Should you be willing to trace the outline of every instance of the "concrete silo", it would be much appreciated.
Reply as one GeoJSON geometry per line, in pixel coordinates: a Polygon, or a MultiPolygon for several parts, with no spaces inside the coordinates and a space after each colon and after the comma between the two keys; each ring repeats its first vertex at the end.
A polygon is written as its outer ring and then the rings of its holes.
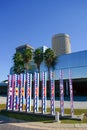
{"type": "Polygon", "coordinates": [[[70,42],[70,38],[68,34],[57,34],[53,36],[52,39],[52,48],[55,52],[57,56],[64,54],[72,53],[71,52],[71,47],[70,42]]]}

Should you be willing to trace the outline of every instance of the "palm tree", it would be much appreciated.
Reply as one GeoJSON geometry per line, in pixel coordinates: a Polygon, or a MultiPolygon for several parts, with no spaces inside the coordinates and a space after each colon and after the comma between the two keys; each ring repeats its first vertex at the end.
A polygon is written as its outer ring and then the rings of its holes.
{"type": "Polygon", "coordinates": [[[20,52],[16,52],[13,57],[14,67],[13,66],[14,73],[19,74],[23,72],[24,70],[23,60],[22,55],[20,52]]]}
{"type": "Polygon", "coordinates": [[[40,74],[40,66],[43,60],[43,51],[42,53],[41,49],[36,49],[34,53],[34,61],[37,65],[39,76],[40,74]]]}
{"type": "Polygon", "coordinates": [[[56,56],[53,50],[49,48],[45,51],[44,56],[44,60],[46,65],[48,69],[48,78],[50,81],[50,70],[51,66],[53,69],[56,63],[56,56]]]}
{"type": "Polygon", "coordinates": [[[55,58],[53,60],[52,65],[51,63],[52,70],[55,70],[55,66],[57,63],[57,56],[55,56],[55,58]]]}
{"type": "Polygon", "coordinates": [[[26,72],[29,68],[29,62],[31,61],[33,53],[32,55],[32,52],[30,48],[28,48],[24,50],[23,55],[23,60],[24,66],[26,70],[26,72]]]}

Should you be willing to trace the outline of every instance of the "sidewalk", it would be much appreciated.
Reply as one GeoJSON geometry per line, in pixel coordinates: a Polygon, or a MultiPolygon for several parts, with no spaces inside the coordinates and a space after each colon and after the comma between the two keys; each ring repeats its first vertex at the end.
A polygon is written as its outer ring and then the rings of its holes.
{"type": "Polygon", "coordinates": [[[15,119],[11,118],[10,118],[3,116],[0,115],[0,124],[5,124],[3,125],[8,124],[15,126],[18,126],[22,128],[27,128],[36,129],[41,130],[39,129],[48,130],[71,130],[73,127],[73,130],[87,130],[87,124],[63,124],[56,122],[50,123],[36,122],[26,122],[22,120],[23,121],[15,119]]]}

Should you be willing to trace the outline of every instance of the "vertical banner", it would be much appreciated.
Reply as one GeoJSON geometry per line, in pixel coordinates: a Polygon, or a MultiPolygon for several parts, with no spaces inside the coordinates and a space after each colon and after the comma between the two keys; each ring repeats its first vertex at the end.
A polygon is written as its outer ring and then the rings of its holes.
{"type": "Polygon", "coordinates": [[[21,80],[22,74],[20,74],[18,78],[18,82],[19,90],[19,111],[22,111],[22,93],[21,89],[22,87],[21,80]]]}
{"type": "Polygon", "coordinates": [[[62,117],[64,114],[64,92],[63,79],[63,72],[64,71],[60,70],[60,113],[62,117]]]}
{"type": "Polygon", "coordinates": [[[50,75],[50,81],[51,93],[51,114],[53,115],[55,112],[55,85],[54,78],[54,74],[51,70],[50,75]]]}
{"type": "Polygon", "coordinates": [[[18,110],[19,102],[19,93],[18,80],[18,75],[15,74],[14,77],[14,83],[15,81],[14,88],[14,107],[13,105],[14,108],[12,109],[17,110],[18,110]]]}
{"type": "Polygon", "coordinates": [[[32,74],[27,73],[26,76],[26,109],[27,113],[29,111],[31,111],[31,97],[32,83],[32,74]]]}
{"type": "Polygon", "coordinates": [[[42,75],[42,113],[44,114],[46,111],[46,72],[43,72],[42,75]]]}
{"type": "Polygon", "coordinates": [[[20,74],[19,77],[18,81],[19,89],[19,111],[22,111],[22,74],[20,74]]]}
{"type": "Polygon", "coordinates": [[[69,70],[69,81],[70,93],[70,98],[71,110],[71,115],[73,116],[74,115],[74,111],[73,100],[73,91],[72,80],[72,76],[70,68],[69,70]]]}
{"type": "Polygon", "coordinates": [[[35,72],[34,75],[34,113],[38,111],[38,106],[39,94],[39,74],[35,72]]]}
{"type": "Polygon", "coordinates": [[[13,110],[16,110],[16,91],[15,93],[16,81],[15,83],[16,79],[15,81],[16,75],[14,73],[14,84],[13,97],[13,110]]]}
{"type": "Polygon", "coordinates": [[[26,80],[26,75],[24,74],[22,74],[22,82],[21,80],[22,84],[22,110],[25,110],[25,92],[26,80]]]}
{"type": "Polygon", "coordinates": [[[16,102],[16,110],[18,110],[19,106],[19,90],[18,79],[19,75],[16,75],[15,81],[16,79],[15,83],[16,82],[15,86],[15,90],[16,102]]]}
{"type": "Polygon", "coordinates": [[[11,109],[14,110],[14,94],[15,82],[15,77],[16,76],[12,75],[12,83],[11,81],[12,85],[11,83],[12,90],[11,103],[11,109]]]}
{"type": "Polygon", "coordinates": [[[12,100],[11,102],[12,98],[11,99],[12,95],[12,85],[11,87],[12,76],[10,75],[8,75],[8,92],[7,96],[8,94],[7,99],[7,110],[11,110],[12,108],[11,109],[11,104],[12,100]]]}

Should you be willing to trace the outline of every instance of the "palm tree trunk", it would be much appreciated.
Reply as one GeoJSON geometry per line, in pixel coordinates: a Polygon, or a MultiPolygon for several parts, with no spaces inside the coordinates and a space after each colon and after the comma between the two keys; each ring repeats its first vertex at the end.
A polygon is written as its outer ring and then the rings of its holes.
{"type": "Polygon", "coordinates": [[[40,83],[40,66],[38,66],[38,70],[39,76],[39,85],[40,83]]]}
{"type": "Polygon", "coordinates": [[[38,70],[39,76],[39,97],[40,95],[40,66],[38,66],[38,70]]]}
{"type": "Polygon", "coordinates": [[[50,82],[50,67],[48,67],[48,79],[50,82]]]}
{"type": "Polygon", "coordinates": [[[50,96],[51,91],[50,86],[50,67],[48,67],[48,86],[47,87],[48,91],[49,95],[48,93],[50,100],[51,98],[51,94],[50,96]]]}

